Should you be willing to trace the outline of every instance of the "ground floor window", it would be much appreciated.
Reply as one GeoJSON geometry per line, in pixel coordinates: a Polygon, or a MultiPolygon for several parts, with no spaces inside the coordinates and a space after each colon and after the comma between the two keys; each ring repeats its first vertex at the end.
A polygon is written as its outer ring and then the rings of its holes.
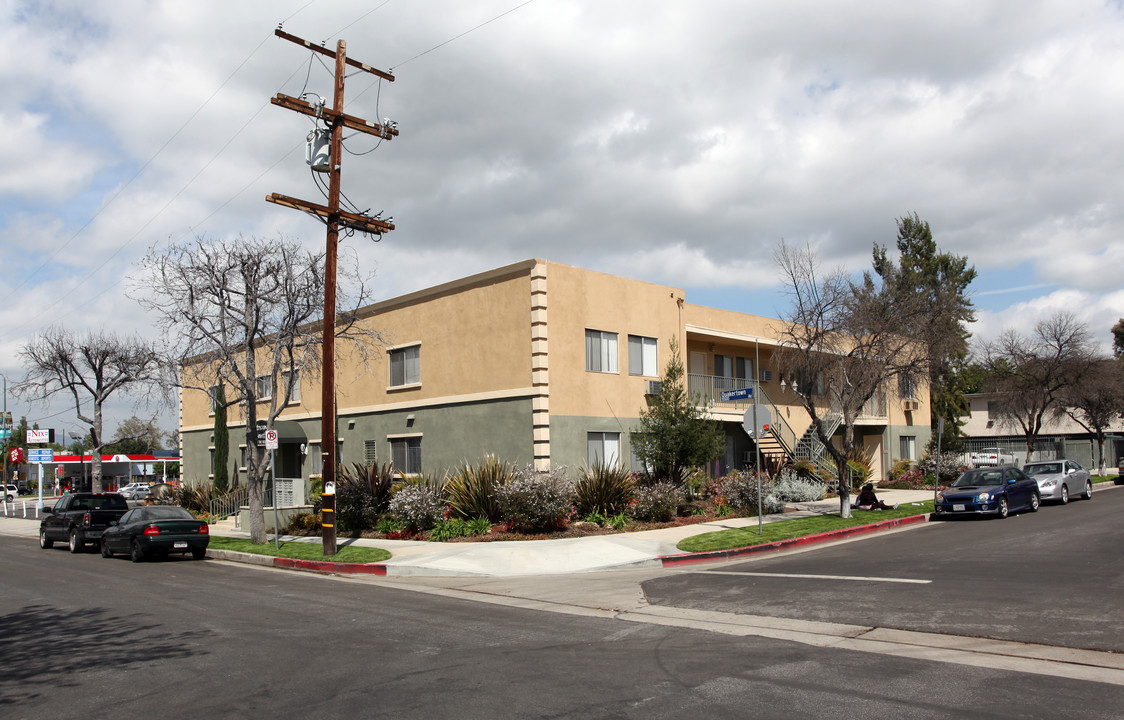
{"type": "Polygon", "coordinates": [[[390,438],[392,462],[395,468],[405,474],[418,474],[422,473],[421,437],[411,437],[407,438],[390,438]]]}
{"type": "Polygon", "coordinates": [[[616,465],[620,459],[620,432],[589,432],[587,436],[587,444],[588,448],[587,459],[591,466],[595,464],[616,465]]]}
{"type": "Polygon", "coordinates": [[[900,459],[904,460],[917,461],[916,448],[916,436],[900,436],[900,459]]]}

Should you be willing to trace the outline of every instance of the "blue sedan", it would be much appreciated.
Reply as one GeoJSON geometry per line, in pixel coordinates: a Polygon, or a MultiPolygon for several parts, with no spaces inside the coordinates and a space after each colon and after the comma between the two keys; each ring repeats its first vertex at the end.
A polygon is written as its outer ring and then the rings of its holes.
{"type": "Polygon", "coordinates": [[[970,514],[977,515],[995,515],[1003,519],[1010,513],[1025,509],[1034,512],[1038,510],[1041,500],[1037,482],[1015,467],[975,468],[963,473],[946,489],[938,493],[935,510],[938,515],[970,514]]]}

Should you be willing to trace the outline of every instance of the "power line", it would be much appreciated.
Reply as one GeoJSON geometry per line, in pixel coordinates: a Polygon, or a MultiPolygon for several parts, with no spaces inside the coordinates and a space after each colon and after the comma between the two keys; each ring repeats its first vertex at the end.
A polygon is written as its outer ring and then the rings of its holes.
{"type": "Polygon", "coordinates": [[[455,36],[437,45],[395,65],[390,67],[388,71],[392,72],[399,67],[434,51],[489,24],[530,4],[533,0],[524,0],[526,1],[478,25],[455,36]]]}

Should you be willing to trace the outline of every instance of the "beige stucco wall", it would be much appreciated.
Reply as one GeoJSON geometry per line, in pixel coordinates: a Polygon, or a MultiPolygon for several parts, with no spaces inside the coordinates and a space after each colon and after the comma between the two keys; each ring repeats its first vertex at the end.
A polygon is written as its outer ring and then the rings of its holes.
{"type": "Polygon", "coordinates": [[[684,295],[683,289],[628,279],[548,262],[546,268],[551,416],[564,416],[637,418],[644,404],[646,381],[657,379],[667,365],[670,339],[676,335],[683,344],[679,305],[684,295]],[[618,369],[616,373],[590,372],[585,371],[585,333],[587,329],[617,333],[618,340],[618,369]],[[657,357],[655,375],[629,376],[628,339],[629,334],[657,339],[657,357]]]}

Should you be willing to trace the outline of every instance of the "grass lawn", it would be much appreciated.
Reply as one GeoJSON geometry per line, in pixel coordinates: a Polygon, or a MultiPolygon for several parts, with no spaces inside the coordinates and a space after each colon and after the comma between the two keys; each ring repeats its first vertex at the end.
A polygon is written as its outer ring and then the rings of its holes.
{"type": "Polygon", "coordinates": [[[1097,484],[1116,481],[1118,478],[1118,476],[1110,476],[1092,475],[1091,479],[1094,484],[1097,484]]]}
{"type": "Polygon", "coordinates": [[[272,541],[264,545],[252,543],[249,539],[218,536],[210,536],[209,548],[227,550],[294,559],[350,563],[367,563],[380,562],[390,559],[391,555],[389,551],[379,548],[352,546],[337,547],[337,554],[333,556],[324,556],[322,542],[281,542],[276,550],[272,541]]]}
{"type": "Polygon", "coordinates": [[[687,538],[678,543],[677,549],[687,552],[704,552],[738,548],[801,537],[893,519],[932,513],[934,502],[930,501],[903,504],[896,510],[870,511],[852,510],[852,518],[843,519],[836,514],[783,520],[764,524],[762,534],[758,534],[758,526],[754,524],[748,527],[707,533],[687,538]]]}

